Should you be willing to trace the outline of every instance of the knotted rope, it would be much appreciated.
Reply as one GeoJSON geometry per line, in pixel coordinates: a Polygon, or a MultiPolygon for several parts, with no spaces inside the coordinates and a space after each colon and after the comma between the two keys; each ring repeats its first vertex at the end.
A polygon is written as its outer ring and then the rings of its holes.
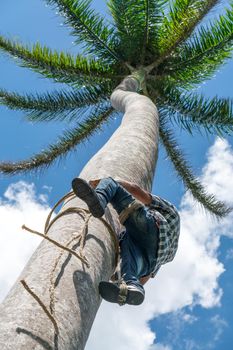
{"type": "MultiPolygon", "coordinates": [[[[77,258],[88,268],[90,268],[90,265],[84,253],[84,249],[88,232],[88,225],[90,220],[93,216],[90,214],[89,210],[83,208],[77,207],[71,207],[63,210],[59,213],[51,220],[53,214],[55,210],[64,201],[66,205],[70,200],[73,200],[76,196],[73,191],[68,193],[59,200],[53,207],[49,213],[45,223],[44,229],[44,233],[39,232],[31,229],[24,225],[23,224],[22,229],[26,230],[31,233],[35,234],[42,237],[62,250],[55,262],[54,266],[51,272],[50,279],[50,288],[49,286],[50,301],[49,310],[37,295],[30,288],[24,279],[20,281],[29,294],[33,297],[43,310],[52,322],[54,327],[55,333],[55,339],[59,333],[57,322],[55,316],[55,287],[56,277],[55,273],[60,260],[65,252],[67,252],[71,254],[77,258]],[[74,213],[78,214],[84,221],[84,225],[80,232],[79,232],[68,241],[65,245],[49,237],[48,233],[52,225],[60,218],[65,215],[74,213]],[[74,250],[75,248],[68,248],[72,243],[76,248],[79,244],[79,253],[74,250]]],[[[118,259],[119,245],[117,237],[115,233],[112,228],[106,220],[102,218],[98,218],[106,227],[111,237],[115,247],[115,266],[117,265],[118,259]]]]}
{"type": "Polygon", "coordinates": [[[121,306],[125,305],[127,299],[128,291],[128,287],[124,280],[122,278],[120,285],[119,283],[120,292],[119,290],[118,300],[118,304],[121,306]]]}

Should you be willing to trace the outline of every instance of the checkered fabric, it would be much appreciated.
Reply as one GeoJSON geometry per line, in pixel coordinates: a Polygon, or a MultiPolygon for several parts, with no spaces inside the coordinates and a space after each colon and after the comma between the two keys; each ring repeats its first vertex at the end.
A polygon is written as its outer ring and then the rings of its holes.
{"type": "Polygon", "coordinates": [[[177,209],[172,204],[158,196],[152,195],[152,201],[148,209],[155,218],[159,228],[159,242],[156,266],[151,274],[151,278],[155,276],[161,266],[166,263],[172,261],[176,253],[178,246],[178,242],[180,230],[180,218],[177,209]]]}

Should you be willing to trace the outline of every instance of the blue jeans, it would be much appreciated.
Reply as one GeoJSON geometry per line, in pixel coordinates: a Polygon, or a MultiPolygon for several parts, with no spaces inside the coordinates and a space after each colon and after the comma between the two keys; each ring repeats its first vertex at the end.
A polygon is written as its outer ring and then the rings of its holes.
{"type": "MultiPolygon", "coordinates": [[[[139,281],[140,277],[148,275],[152,272],[155,266],[158,247],[159,231],[154,218],[145,206],[143,206],[131,214],[124,224],[126,231],[120,243],[121,253],[121,274],[126,283],[135,285],[143,290],[143,288],[139,281]]],[[[118,214],[132,202],[136,199],[116,181],[109,177],[101,180],[96,188],[96,192],[105,207],[110,202],[118,214]]]]}

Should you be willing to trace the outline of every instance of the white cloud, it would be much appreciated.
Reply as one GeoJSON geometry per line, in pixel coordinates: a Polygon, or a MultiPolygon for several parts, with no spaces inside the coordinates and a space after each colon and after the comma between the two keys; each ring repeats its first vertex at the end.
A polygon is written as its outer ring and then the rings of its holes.
{"type": "Polygon", "coordinates": [[[42,230],[44,221],[48,213],[49,209],[45,195],[35,196],[35,186],[21,181],[10,185],[4,194],[4,198],[0,198],[0,282],[0,300],[2,300],[11,286],[14,282],[37,246],[41,240],[41,239],[21,229],[21,225],[25,224],[30,227],[42,230]]]}
{"type": "MultiPolygon", "coordinates": [[[[86,350],[99,350],[111,346],[112,350],[119,349],[125,350],[136,346],[137,350],[171,349],[169,344],[154,344],[155,336],[147,323],[155,317],[164,313],[176,311],[186,306],[193,306],[198,304],[205,308],[209,308],[220,304],[222,291],[218,283],[218,278],[224,271],[224,266],[218,259],[218,251],[221,235],[233,236],[231,225],[233,217],[232,215],[220,222],[205,214],[187,193],[182,199],[180,208],[181,222],[181,234],[179,248],[176,258],[172,263],[164,266],[160,271],[157,277],[146,285],[146,300],[142,306],[135,308],[126,306],[122,308],[103,302],[93,328],[86,350]]],[[[215,193],[218,199],[228,202],[229,206],[233,204],[233,152],[227,141],[217,138],[214,145],[209,149],[207,163],[203,169],[202,180],[209,192],[215,193]]],[[[186,323],[192,319],[183,319],[186,323]]]]}
{"type": "Polygon", "coordinates": [[[120,307],[116,305],[103,302],[96,319],[94,325],[91,338],[86,349],[96,350],[109,348],[114,349],[129,350],[127,349],[147,350],[153,342],[155,338],[155,334],[151,331],[149,325],[144,321],[149,320],[152,315],[148,309],[142,306],[132,308],[129,306],[120,307]]]}
{"type": "Polygon", "coordinates": [[[214,315],[210,320],[211,323],[214,328],[214,336],[211,343],[209,344],[212,344],[208,346],[211,348],[214,348],[215,343],[219,340],[225,328],[228,327],[228,323],[222,318],[218,315],[214,315]]]}
{"type": "Polygon", "coordinates": [[[172,348],[170,346],[161,344],[152,344],[154,345],[150,346],[149,350],[172,350],[172,348]]]}

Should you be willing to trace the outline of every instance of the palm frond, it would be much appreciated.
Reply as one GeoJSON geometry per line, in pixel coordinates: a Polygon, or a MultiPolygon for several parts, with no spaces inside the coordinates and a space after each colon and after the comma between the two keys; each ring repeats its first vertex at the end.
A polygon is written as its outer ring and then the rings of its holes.
{"type": "Polygon", "coordinates": [[[32,94],[21,95],[14,92],[8,92],[4,90],[0,90],[0,105],[4,105],[11,109],[26,112],[26,118],[31,121],[39,122],[44,121],[53,121],[57,120],[62,121],[65,119],[70,121],[72,119],[78,119],[85,116],[85,112],[90,112],[90,106],[106,102],[108,99],[107,97],[109,92],[106,85],[99,86],[86,87],[77,91],[78,90],[57,91],[34,95],[32,94]]]}
{"type": "Polygon", "coordinates": [[[118,45],[118,51],[125,61],[128,61],[132,65],[133,48],[135,52],[135,44],[133,41],[133,37],[132,32],[134,28],[132,29],[131,17],[129,15],[129,11],[132,0],[130,3],[123,0],[109,0],[108,4],[114,23],[117,29],[118,45]],[[127,42],[127,45],[124,44],[127,42]]]}
{"type": "Polygon", "coordinates": [[[75,147],[86,140],[104,124],[108,120],[111,115],[113,111],[113,107],[101,107],[92,113],[91,117],[83,123],[78,125],[78,127],[71,130],[67,131],[59,138],[57,142],[48,146],[47,149],[38,154],[36,154],[27,160],[20,161],[16,163],[10,162],[4,162],[0,163],[0,172],[5,174],[9,174],[24,173],[36,169],[47,167],[51,165],[55,160],[64,156],[75,147]]]}
{"type": "Polygon", "coordinates": [[[9,54],[20,61],[20,65],[24,67],[30,68],[43,75],[48,78],[52,78],[56,81],[64,83],[78,83],[81,85],[89,81],[100,81],[111,76],[113,72],[111,67],[99,61],[92,59],[88,59],[81,55],[73,56],[67,53],[63,52],[52,51],[51,49],[45,46],[43,47],[38,43],[31,48],[5,38],[0,35],[0,49],[9,54]]]}
{"type": "Polygon", "coordinates": [[[164,17],[164,20],[159,33],[159,40],[158,44],[160,53],[162,58],[166,57],[168,55],[179,45],[190,36],[197,25],[210,10],[213,7],[220,1],[218,0],[174,0],[170,6],[170,11],[168,15],[164,17]]]}
{"type": "Polygon", "coordinates": [[[154,0],[151,5],[151,1],[148,3],[150,3],[150,7],[148,29],[149,31],[147,47],[146,48],[149,54],[149,56],[150,62],[145,62],[145,64],[150,64],[153,59],[155,59],[160,56],[158,55],[160,54],[159,49],[159,45],[158,45],[160,34],[160,29],[164,20],[165,14],[165,10],[169,1],[170,0],[154,0]]]}
{"type": "Polygon", "coordinates": [[[140,64],[148,64],[145,61],[145,55],[152,51],[153,45],[153,41],[155,38],[155,32],[161,20],[161,10],[163,5],[169,1],[165,0],[132,0],[128,1],[118,0],[109,0],[108,5],[117,29],[117,34],[119,38],[119,45],[118,50],[120,50],[122,56],[131,64],[137,66],[140,64]]]}
{"type": "Polygon", "coordinates": [[[191,134],[195,129],[201,132],[204,130],[208,133],[213,134],[218,134],[219,136],[223,136],[223,134],[232,134],[233,130],[233,99],[227,98],[220,98],[216,96],[213,98],[207,98],[203,95],[195,93],[185,92],[179,90],[175,88],[167,87],[163,89],[160,85],[157,89],[159,106],[169,115],[171,122],[175,121],[180,126],[191,134]]]}
{"type": "Polygon", "coordinates": [[[73,28],[71,35],[77,36],[76,44],[82,44],[86,48],[87,52],[96,55],[100,58],[106,60],[107,62],[111,61],[112,62],[121,61],[121,57],[115,52],[114,47],[115,43],[114,32],[114,28],[111,28],[105,24],[104,18],[98,14],[92,9],[90,7],[91,0],[46,0],[48,3],[56,6],[59,12],[65,19],[65,24],[73,28]]]}
{"type": "Polygon", "coordinates": [[[187,83],[189,87],[193,84],[198,84],[211,77],[228,58],[232,57],[233,27],[233,3],[231,9],[227,9],[225,14],[220,16],[219,19],[214,21],[207,26],[201,26],[188,42],[184,43],[177,51],[175,55],[164,62],[164,66],[159,67],[163,75],[168,75],[178,83],[181,86],[187,83]]]}
{"type": "Polygon", "coordinates": [[[186,187],[191,193],[194,198],[203,206],[203,208],[218,218],[221,218],[227,215],[231,210],[222,202],[217,200],[213,195],[207,194],[203,186],[194,175],[190,166],[187,162],[176,141],[171,130],[167,128],[163,121],[160,128],[160,137],[168,155],[171,160],[178,175],[181,179],[186,187]]]}

